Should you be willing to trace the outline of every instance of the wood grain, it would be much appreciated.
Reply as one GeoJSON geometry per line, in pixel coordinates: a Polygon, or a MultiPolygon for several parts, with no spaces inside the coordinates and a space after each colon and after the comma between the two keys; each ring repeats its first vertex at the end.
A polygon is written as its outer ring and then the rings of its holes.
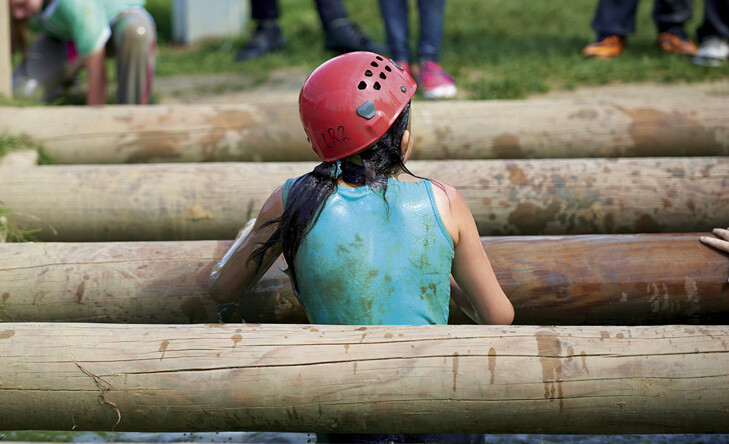
{"type": "MultiPolygon", "coordinates": [[[[729,111],[723,97],[709,98],[664,97],[652,99],[650,104],[638,98],[588,99],[549,99],[429,102],[417,101],[413,104],[413,130],[416,137],[415,159],[434,160],[506,158],[648,157],[653,156],[720,156],[729,154],[729,111]]],[[[89,163],[236,161],[304,161],[316,159],[306,140],[295,101],[264,103],[245,103],[233,105],[159,105],[152,107],[119,106],[100,108],[0,108],[0,132],[27,133],[42,143],[58,163],[70,164],[89,163]],[[41,120],[45,125],[34,125],[41,120]]]]}
{"type": "MultiPolygon", "coordinates": [[[[408,164],[415,174],[443,181],[456,187],[470,207],[481,235],[600,234],[707,231],[716,226],[729,226],[729,157],[690,157],[683,158],[573,159],[434,161],[413,161],[408,164]]],[[[268,196],[287,179],[311,171],[314,163],[283,162],[279,163],[222,163],[68,166],[44,166],[0,170],[0,205],[12,209],[19,224],[41,228],[38,238],[45,241],[108,241],[232,239],[245,222],[256,215],[268,196]]]]}
{"type": "Polygon", "coordinates": [[[0,326],[1,429],[100,430],[136,431],[259,430],[374,432],[587,433],[725,433],[729,431],[729,331],[726,326],[588,327],[492,326],[365,326],[219,325],[168,326],[42,323],[10,324],[0,326]]]}
{"type": "MultiPolygon", "coordinates": [[[[729,324],[729,256],[699,243],[697,233],[680,234],[498,237],[481,239],[502,287],[515,307],[517,324],[567,325],[628,325],[677,323],[729,324]]],[[[0,245],[0,275],[2,279],[0,321],[26,322],[31,321],[145,323],[185,323],[218,322],[219,306],[212,301],[207,292],[208,277],[213,264],[227,251],[230,241],[186,241],[178,242],[46,243],[0,245]]],[[[230,320],[269,323],[306,323],[306,317],[291,289],[288,277],[282,271],[287,265],[280,258],[231,313],[230,320]]],[[[450,324],[471,323],[458,307],[452,304],[450,324]]]]}

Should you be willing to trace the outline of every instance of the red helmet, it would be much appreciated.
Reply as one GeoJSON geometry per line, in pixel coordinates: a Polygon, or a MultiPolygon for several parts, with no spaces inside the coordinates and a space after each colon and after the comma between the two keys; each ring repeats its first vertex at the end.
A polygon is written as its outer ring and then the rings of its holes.
{"type": "Polygon", "coordinates": [[[346,157],[368,147],[382,136],[391,126],[414,95],[417,85],[410,75],[394,62],[372,52],[352,52],[334,58],[324,63],[311,73],[302,87],[299,98],[299,110],[302,123],[313,149],[322,161],[332,162],[346,157]]]}

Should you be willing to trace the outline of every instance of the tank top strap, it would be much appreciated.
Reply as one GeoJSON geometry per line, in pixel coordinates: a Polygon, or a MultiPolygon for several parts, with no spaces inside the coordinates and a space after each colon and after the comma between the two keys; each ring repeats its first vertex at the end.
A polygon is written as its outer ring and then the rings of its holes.
{"type": "Polygon", "coordinates": [[[450,234],[447,230],[444,223],[436,202],[434,192],[432,187],[435,186],[431,180],[427,179],[422,182],[424,182],[435,218],[440,229],[443,234],[452,247],[454,246],[452,238],[450,234]]]}
{"type": "Polygon", "coordinates": [[[290,190],[293,185],[298,179],[299,178],[290,178],[285,181],[282,192],[282,198],[284,207],[286,206],[288,195],[290,190]]]}

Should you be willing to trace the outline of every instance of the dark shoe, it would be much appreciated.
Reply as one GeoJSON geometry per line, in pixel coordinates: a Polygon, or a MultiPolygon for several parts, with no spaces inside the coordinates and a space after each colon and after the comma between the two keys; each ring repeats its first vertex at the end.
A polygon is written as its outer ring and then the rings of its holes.
{"type": "Polygon", "coordinates": [[[660,32],[657,37],[657,43],[661,50],[665,52],[682,54],[687,55],[695,55],[697,51],[697,47],[690,39],[668,32],[660,32]]]}
{"type": "Polygon", "coordinates": [[[283,47],[285,43],[280,27],[278,25],[274,26],[264,27],[259,26],[243,49],[236,54],[235,61],[242,61],[254,59],[262,56],[267,53],[275,51],[283,47]]]}
{"type": "Polygon", "coordinates": [[[332,26],[326,31],[325,46],[326,49],[342,53],[346,53],[356,51],[367,51],[382,54],[387,51],[385,47],[370,40],[359,27],[345,19],[340,19],[342,23],[332,26]]]}

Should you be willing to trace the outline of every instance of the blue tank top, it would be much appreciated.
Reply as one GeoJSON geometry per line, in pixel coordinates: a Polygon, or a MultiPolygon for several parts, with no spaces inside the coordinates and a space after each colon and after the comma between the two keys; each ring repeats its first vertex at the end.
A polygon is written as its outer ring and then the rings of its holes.
{"type": "MultiPolygon", "coordinates": [[[[389,179],[385,202],[380,191],[376,191],[367,186],[352,188],[340,186],[328,199],[316,223],[300,244],[294,261],[300,300],[311,323],[358,325],[406,325],[447,324],[450,293],[450,275],[454,252],[453,242],[442,221],[434,199],[431,181],[408,183],[389,179]]],[[[284,186],[284,202],[295,179],[289,179],[284,186]]]]}

